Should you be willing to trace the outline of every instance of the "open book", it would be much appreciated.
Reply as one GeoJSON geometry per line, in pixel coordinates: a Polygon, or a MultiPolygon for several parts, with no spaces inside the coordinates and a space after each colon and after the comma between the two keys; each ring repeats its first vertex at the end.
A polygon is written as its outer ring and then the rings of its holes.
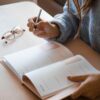
{"type": "Polygon", "coordinates": [[[85,58],[79,55],[73,56],[73,54],[67,48],[60,44],[55,42],[47,42],[40,45],[33,47],[11,54],[7,55],[3,57],[2,64],[3,64],[13,72],[25,86],[26,86],[34,93],[42,99],[49,100],[59,100],[64,98],[70,95],[74,90],[76,86],[76,85],[77,84],[73,83],[67,79],[67,76],[80,75],[88,74],[93,73],[98,73],[99,71],[94,68],[85,58]]]}

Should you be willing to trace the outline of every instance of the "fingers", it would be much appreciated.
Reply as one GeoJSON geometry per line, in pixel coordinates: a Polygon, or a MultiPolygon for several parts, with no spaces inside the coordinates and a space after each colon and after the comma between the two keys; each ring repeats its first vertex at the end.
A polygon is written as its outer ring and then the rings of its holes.
{"type": "Polygon", "coordinates": [[[83,90],[81,90],[76,90],[73,94],[72,93],[70,97],[73,99],[76,99],[81,96],[82,92],[79,92],[83,90]]]}
{"type": "Polygon", "coordinates": [[[27,26],[30,27],[34,24],[33,18],[29,18],[31,19],[28,19],[28,23],[27,26]]]}
{"type": "Polygon", "coordinates": [[[48,34],[44,31],[38,31],[37,28],[34,32],[35,35],[41,38],[49,39],[47,38],[49,38],[49,34],[48,34]]]}
{"type": "Polygon", "coordinates": [[[83,75],[81,76],[70,76],[67,78],[71,81],[76,82],[80,82],[85,80],[88,76],[89,75],[83,75]]]}
{"type": "Polygon", "coordinates": [[[27,27],[28,26],[29,27],[29,31],[31,31],[32,32],[34,28],[34,22],[32,18],[31,17],[28,21],[27,27]]]}
{"type": "MultiPolygon", "coordinates": [[[[35,17],[34,16],[33,21],[36,22],[37,17],[35,17]]],[[[41,20],[39,17],[38,22],[42,21],[42,18],[41,20]]]]}
{"type": "Polygon", "coordinates": [[[92,75],[79,76],[69,77],[67,78],[75,82],[84,81],[80,83],[79,87],[77,87],[77,88],[71,96],[73,99],[77,99],[78,97],[83,96],[88,98],[93,99],[100,95],[100,88],[99,90],[100,86],[99,83],[100,85],[100,75],[98,78],[98,75],[92,74],[94,75],[90,74],[92,75]]]}
{"type": "Polygon", "coordinates": [[[49,29],[48,22],[41,21],[35,25],[37,26],[35,30],[33,30],[33,33],[38,36],[43,38],[47,38],[46,39],[50,37],[51,33],[50,35],[50,31],[45,30],[48,29],[49,29]]]}
{"type": "Polygon", "coordinates": [[[35,31],[34,29],[34,34],[37,36],[41,37],[42,35],[47,34],[43,31],[39,31],[37,28],[35,31]]]}
{"type": "Polygon", "coordinates": [[[37,28],[37,29],[41,30],[45,30],[47,28],[48,24],[48,22],[40,21],[40,22],[36,24],[37,28]]]}
{"type": "Polygon", "coordinates": [[[85,86],[84,82],[82,83],[81,83],[79,87],[75,90],[73,94],[71,94],[71,98],[73,99],[77,99],[78,97],[82,96],[82,95],[84,91],[85,86]]]}
{"type": "Polygon", "coordinates": [[[72,99],[77,99],[79,97],[83,95],[84,89],[85,88],[85,80],[87,79],[88,75],[82,75],[82,76],[70,76],[68,77],[69,80],[73,81],[73,82],[82,82],[77,88],[71,96],[72,99]],[[83,81],[83,82],[82,81],[83,81]]]}
{"type": "Polygon", "coordinates": [[[40,18],[40,21],[37,23],[33,22],[37,19],[36,18],[32,18],[28,20],[28,24],[27,24],[29,28],[30,31],[34,33],[32,34],[34,34],[40,37],[48,39],[51,38],[53,38],[59,35],[59,31],[58,28],[54,28],[56,27],[56,25],[52,25],[52,24],[46,21],[42,21],[40,18]]]}
{"type": "MultiPolygon", "coordinates": [[[[31,31],[32,32],[34,29],[36,29],[39,24],[38,24],[40,21],[42,21],[41,19],[38,19],[38,23],[35,23],[36,20],[37,18],[38,17],[30,18],[30,19],[28,19],[28,24],[27,25],[29,27],[29,31],[31,31]]],[[[42,24],[42,23],[41,23],[42,24]]],[[[41,26],[42,26],[42,25],[41,26]]]]}
{"type": "Polygon", "coordinates": [[[29,27],[29,31],[33,32],[35,35],[43,38],[47,38],[48,35],[46,34],[45,30],[47,22],[43,21],[42,21],[40,18],[38,23],[35,23],[36,17],[34,18],[30,18],[28,21],[27,27],[28,26],[29,27]]]}
{"type": "MultiPolygon", "coordinates": [[[[35,24],[37,17],[32,18],[28,19],[28,23],[27,26],[30,27],[34,24],[35,24]]],[[[39,17],[38,22],[42,21],[39,17]]]]}

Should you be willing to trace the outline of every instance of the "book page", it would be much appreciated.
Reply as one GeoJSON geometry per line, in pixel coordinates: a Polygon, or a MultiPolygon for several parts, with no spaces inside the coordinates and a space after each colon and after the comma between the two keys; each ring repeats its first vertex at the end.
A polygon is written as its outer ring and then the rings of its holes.
{"type": "Polygon", "coordinates": [[[27,73],[25,76],[27,76],[31,81],[36,88],[39,93],[42,97],[45,96],[47,97],[48,94],[49,96],[56,92],[64,89],[69,87],[73,85],[73,83],[67,79],[67,76],[80,75],[88,74],[93,73],[97,73],[98,71],[89,64],[83,57],[79,56],[75,56],[73,57],[68,59],[54,64],[49,65],[46,67],[41,68],[31,72],[27,73]]]}
{"type": "Polygon", "coordinates": [[[4,56],[5,62],[8,66],[15,74],[15,71],[17,75],[19,78],[23,78],[21,77],[26,73],[39,68],[42,67],[43,67],[50,64],[58,61],[63,60],[72,56],[72,54],[67,48],[60,44],[55,42],[47,42],[45,43],[44,43],[35,47],[34,47],[20,51],[6,56],[4,56]]]}

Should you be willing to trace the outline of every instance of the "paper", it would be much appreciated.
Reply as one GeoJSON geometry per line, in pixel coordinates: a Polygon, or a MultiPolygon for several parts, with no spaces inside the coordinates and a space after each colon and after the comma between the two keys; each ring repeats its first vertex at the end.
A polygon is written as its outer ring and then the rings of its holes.
{"type": "Polygon", "coordinates": [[[49,42],[48,44],[48,42],[41,45],[37,45],[39,46],[34,47],[24,50],[23,50],[19,52],[14,53],[4,57],[5,61],[6,59],[7,66],[8,64],[11,70],[13,69],[13,71],[17,71],[16,72],[19,77],[19,78],[23,78],[21,77],[26,73],[31,71],[45,66],[58,61],[63,60],[72,56],[72,54],[68,49],[61,45],[57,43],[53,42],[49,42]]]}
{"type": "Polygon", "coordinates": [[[30,79],[37,89],[41,96],[46,96],[58,91],[59,91],[68,87],[74,84],[71,81],[67,80],[67,76],[79,75],[83,75],[91,73],[98,72],[97,70],[92,67],[93,66],[89,64],[86,60],[79,56],[76,56],[71,58],[67,60],[66,60],[53,64],[49,65],[45,67],[31,72],[25,75],[30,79]]]}

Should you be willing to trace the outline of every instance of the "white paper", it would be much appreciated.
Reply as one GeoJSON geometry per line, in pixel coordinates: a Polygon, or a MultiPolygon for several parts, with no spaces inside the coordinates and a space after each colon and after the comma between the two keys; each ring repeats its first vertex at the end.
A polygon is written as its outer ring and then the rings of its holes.
{"type": "Polygon", "coordinates": [[[38,70],[33,71],[27,74],[26,74],[35,86],[40,94],[42,96],[46,96],[59,90],[61,90],[68,87],[72,85],[73,83],[68,80],[67,81],[67,76],[80,75],[88,74],[91,73],[98,72],[97,70],[92,67],[93,66],[89,64],[85,59],[80,56],[77,56],[73,57],[67,60],[64,60],[64,61],[49,65],[46,67],[42,68],[38,70]]]}
{"type": "Polygon", "coordinates": [[[16,71],[18,76],[20,77],[18,78],[22,78],[22,76],[26,73],[39,68],[42,67],[43,67],[50,64],[58,61],[63,60],[72,56],[72,54],[68,49],[61,45],[57,43],[51,42],[47,42],[41,45],[37,45],[39,46],[33,47],[25,50],[19,51],[21,52],[16,52],[16,53],[5,56],[4,59],[6,60],[7,66],[8,64],[11,70],[12,68],[14,72],[14,70],[16,71]]]}

